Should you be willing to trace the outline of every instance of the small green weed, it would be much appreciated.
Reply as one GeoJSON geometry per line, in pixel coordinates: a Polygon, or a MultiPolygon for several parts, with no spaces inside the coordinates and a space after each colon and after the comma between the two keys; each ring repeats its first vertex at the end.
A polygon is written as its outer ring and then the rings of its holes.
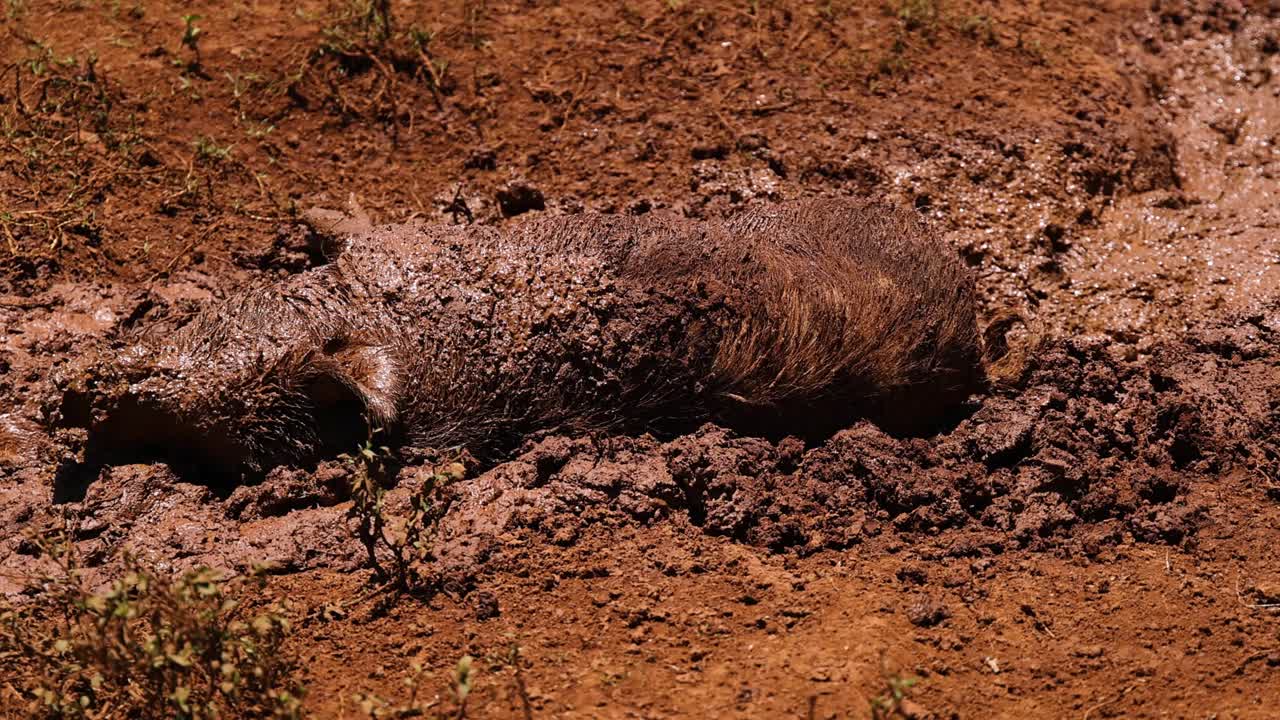
{"type": "Polygon", "coordinates": [[[291,94],[300,96],[303,87],[324,97],[326,103],[345,115],[395,121],[402,112],[400,99],[415,86],[425,86],[431,93],[437,109],[444,109],[444,97],[453,92],[454,84],[449,76],[450,62],[435,55],[433,44],[435,32],[415,26],[403,29],[396,26],[389,0],[346,0],[331,10],[325,25],[321,28],[319,45],[304,61],[291,86],[291,94]]]}
{"type": "Polygon", "coordinates": [[[280,649],[291,628],[279,605],[248,618],[238,597],[246,578],[226,580],[210,569],[197,569],[174,579],[163,579],[129,558],[123,576],[101,592],[90,591],[66,536],[40,544],[58,570],[39,579],[36,601],[24,607],[0,607],[0,676],[4,676],[30,718],[107,718],[299,718],[304,688],[294,679],[295,665],[280,649]]]}
{"type": "Polygon", "coordinates": [[[902,22],[907,31],[922,31],[930,35],[936,27],[939,16],[939,11],[935,0],[900,0],[895,14],[902,22]]]}
{"type": "Polygon", "coordinates": [[[398,703],[371,693],[358,693],[352,697],[363,714],[371,720],[380,720],[387,718],[423,717],[428,715],[429,706],[423,703],[418,697],[425,668],[419,663],[412,663],[411,673],[404,678],[404,684],[409,691],[409,697],[404,703],[398,703]]]}
{"type": "Polygon", "coordinates": [[[228,159],[231,155],[234,145],[219,145],[214,138],[207,136],[199,136],[192,144],[195,149],[197,158],[201,160],[216,162],[222,161],[228,159]]]}
{"type": "Polygon", "coordinates": [[[453,700],[453,711],[449,713],[432,713],[431,709],[439,701],[425,702],[419,698],[425,668],[419,663],[412,663],[410,672],[403,681],[409,692],[407,701],[399,702],[370,693],[358,693],[352,697],[363,715],[371,720],[381,720],[391,718],[427,717],[462,719],[466,717],[467,700],[472,690],[474,677],[474,659],[469,655],[463,655],[452,670],[449,693],[453,700]]]}
{"type": "Polygon", "coordinates": [[[324,40],[322,50],[339,55],[358,50],[364,47],[381,47],[391,40],[393,32],[393,20],[389,0],[348,0],[344,6],[332,15],[330,24],[321,30],[324,40]]]}
{"type": "Polygon", "coordinates": [[[877,70],[880,75],[890,77],[898,77],[906,75],[910,71],[911,64],[906,55],[908,47],[903,37],[899,35],[895,39],[889,50],[879,61],[877,65],[877,70]]]}
{"type": "Polygon", "coordinates": [[[453,685],[452,689],[457,709],[457,717],[464,717],[467,700],[472,690],[473,676],[473,658],[469,655],[464,655],[459,660],[453,672],[453,685]]]}
{"type": "Polygon", "coordinates": [[[119,18],[123,15],[126,18],[132,20],[141,20],[145,15],[145,9],[142,5],[140,0],[133,0],[128,10],[123,10],[122,4],[122,0],[111,0],[109,7],[112,18],[119,18]]]}
{"type": "Polygon", "coordinates": [[[181,17],[184,24],[183,34],[181,38],[181,46],[187,48],[192,52],[193,58],[188,64],[188,68],[194,72],[198,72],[201,65],[201,56],[199,42],[204,33],[203,29],[197,26],[196,22],[202,19],[202,16],[195,14],[186,14],[181,17]]]}
{"type": "Polygon", "coordinates": [[[870,710],[872,720],[887,720],[891,718],[903,716],[902,705],[911,687],[918,683],[918,679],[913,677],[903,677],[899,675],[886,675],[885,680],[886,686],[884,692],[870,700],[870,710]]]}
{"type": "Polygon", "coordinates": [[[435,532],[448,507],[441,501],[440,492],[445,486],[465,476],[465,466],[457,461],[447,463],[430,473],[410,500],[408,516],[401,518],[388,518],[385,512],[386,487],[394,474],[394,458],[389,448],[373,446],[371,439],[353,455],[343,455],[343,459],[353,465],[351,492],[352,505],[349,516],[355,520],[357,535],[366,549],[368,560],[379,581],[387,584],[398,592],[414,592],[426,590],[432,585],[432,579],[423,574],[423,567],[434,558],[435,532]]]}
{"type": "Polygon", "coordinates": [[[96,243],[100,233],[91,200],[125,171],[128,152],[137,139],[136,130],[121,111],[124,98],[119,86],[105,78],[92,51],[82,57],[59,55],[46,43],[28,40],[28,55],[0,68],[0,81],[13,90],[0,105],[0,135],[12,154],[7,170],[17,181],[0,189],[0,206],[6,209],[0,220],[0,236],[16,256],[56,251],[74,235],[96,243]],[[86,147],[107,152],[86,152],[86,147]]]}
{"type": "Polygon", "coordinates": [[[250,118],[250,111],[259,103],[260,99],[273,91],[273,85],[264,75],[254,72],[237,73],[226,72],[222,73],[231,87],[232,100],[236,113],[236,122],[242,124],[248,122],[250,118]]]}
{"type": "Polygon", "coordinates": [[[514,637],[508,636],[509,642],[506,652],[499,655],[494,659],[498,665],[511,670],[512,688],[514,696],[519,700],[524,720],[533,720],[533,707],[524,674],[528,661],[524,658],[522,648],[514,637]]]}
{"type": "Polygon", "coordinates": [[[958,29],[962,34],[979,41],[988,46],[995,46],[997,42],[991,17],[979,14],[966,16],[959,22],[958,29]]]}
{"type": "Polygon", "coordinates": [[[1039,38],[1033,38],[1024,41],[1023,37],[1019,33],[1015,47],[1024,51],[1039,65],[1048,65],[1048,54],[1042,42],[1039,38]]]}
{"type": "Polygon", "coordinates": [[[203,30],[194,24],[203,17],[195,13],[181,16],[185,27],[181,40],[181,45],[190,49],[194,52],[198,54],[199,50],[199,39],[203,34],[203,30]]]}

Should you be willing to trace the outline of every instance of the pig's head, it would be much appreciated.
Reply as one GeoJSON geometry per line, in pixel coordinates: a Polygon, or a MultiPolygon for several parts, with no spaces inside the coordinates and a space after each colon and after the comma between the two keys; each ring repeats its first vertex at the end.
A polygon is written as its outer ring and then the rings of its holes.
{"type": "Polygon", "coordinates": [[[373,320],[354,321],[347,299],[320,275],[307,273],[295,281],[243,293],[209,309],[178,330],[168,333],[155,331],[84,359],[61,375],[51,421],[74,434],[83,428],[81,452],[69,468],[72,486],[83,486],[103,465],[160,458],[178,469],[220,484],[254,477],[279,464],[304,464],[323,456],[351,451],[374,429],[395,430],[403,374],[400,354],[373,320]]]}

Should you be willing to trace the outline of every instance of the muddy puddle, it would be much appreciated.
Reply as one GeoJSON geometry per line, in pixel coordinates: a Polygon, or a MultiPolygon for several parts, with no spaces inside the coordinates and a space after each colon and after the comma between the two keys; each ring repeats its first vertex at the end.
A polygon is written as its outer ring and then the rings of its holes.
{"type": "Polygon", "coordinates": [[[1076,305],[1070,327],[1078,332],[1105,333],[1120,341],[1144,344],[1166,331],[1179,331],[1199,319],[1220,314],[1261,314],[1280,286],[1280,261],[1275,240],[1277,176],[1277,124],[1280,120],[1280,101],[1272,80],[1278,68],[1273,25],[1251,17],[1234,33],[1181,39],[1171,21],[1148,28],[1145,43],[1161,52],[1143,57],[1140,66],[1176,141],[1176,187],[1122,199],[1101,216],[1099,227],[1081,232],[1078,251],[1065,253],[1063,291],[1076,305]]]}

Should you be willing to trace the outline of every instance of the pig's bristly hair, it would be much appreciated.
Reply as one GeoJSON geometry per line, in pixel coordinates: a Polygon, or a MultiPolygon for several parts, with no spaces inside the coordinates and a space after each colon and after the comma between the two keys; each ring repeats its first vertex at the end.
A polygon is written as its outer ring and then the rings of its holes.
{"type": "Polygon", "coordinates": [[[980,374],[974,285],[966,269],[911,211],[876,203],[826,200],[780,206],[742,215],[727,222],[728,232],[751,254],[755,288],[761,300],[750,304],[740,325],[726,336],[716,356],[712,380],[731,398],[748,406],[779,411],[794,407],[848,403],[855,414],[889,415],[910,425],[908,414],[928,412],[903,394],[911,389],[938,394],[938,403],[953,402],[956,395],[972,390],[980,374]],[[885,407],[896,400],[909,406],[902,408],[885,407]]]}

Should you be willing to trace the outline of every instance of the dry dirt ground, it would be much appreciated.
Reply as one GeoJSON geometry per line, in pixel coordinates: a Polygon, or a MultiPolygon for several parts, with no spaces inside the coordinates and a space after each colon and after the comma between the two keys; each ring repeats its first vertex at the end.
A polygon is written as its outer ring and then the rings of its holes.
{"type": "MultiPolygon", "coordinates": [[[[64,517],[88,570],[107,580],[129,554],[163,574],[209,565],[231,574],[268,561],[276,572],[252,604],[287,598],[292,629],[283,650],[298,661],[312,717],[363,717],[356,693],[404,702],[415,662],[424,712],[469,717],[904,717],[1280,718],[1280,208],[1280,7],[1261,1],[984,2],[950,0],[697,2],[391,2],[389,27],[365,2],[7,0],[0,51],[0,590],[18,603],[37,563],[31,538],[64,517]],[[438,591],[383,604],[367,596],[373,577],[347,511],[351,469],[336,463],[274,472],[260,485],[231,488],[188,483],[160,463],[117,465],[74,493],[56,482],[57,449],[44,425],[48,378],[71,359],[149,322],[176,322],[252,279],[293,274],[319,261],[296,237],[300,209],[342,206],[351,194],[378,219],[497,223],[525,213],[674,211],[711,218],[747,203],[820,195],[877,195],[912,206],[940,229],[978,276],[983,324],[1024,358],[1025,370],[971,404],[956,427],[931,438],[894,438],[863,422],[815,446],[734,436],[713,426],[679,438],[546,437],[450,486],[452,503],[439,528],[438,591]],[[448,690],[461,656],[477,658],[465,709],[448,690]]],[[[23,717],[22,689],[0,679],[0,708],[23,717]]],[[[426,469],[408,466],[388,504],[394,512],[426,469]]]]}

